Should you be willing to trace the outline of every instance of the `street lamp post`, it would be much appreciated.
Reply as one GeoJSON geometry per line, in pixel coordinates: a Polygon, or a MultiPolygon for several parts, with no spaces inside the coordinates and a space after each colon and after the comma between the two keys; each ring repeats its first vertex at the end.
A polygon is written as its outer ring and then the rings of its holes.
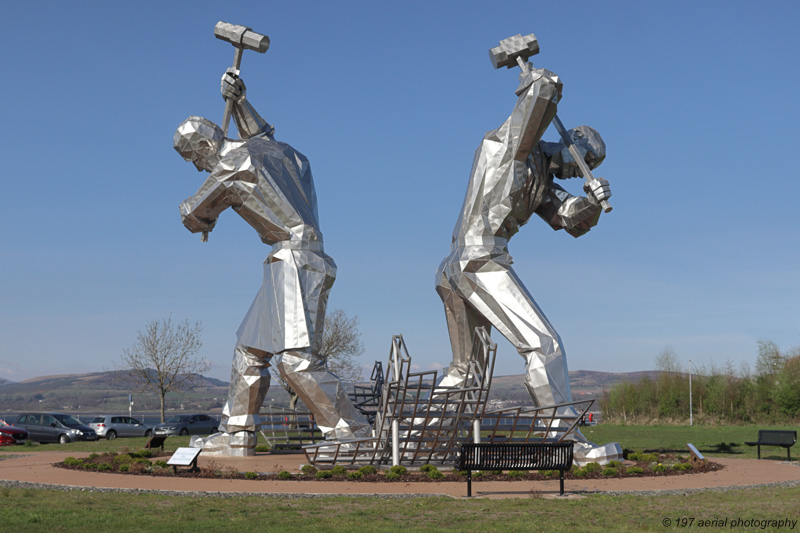
{"type": "Polygon", "coordinates": [[[690,426],[693,426],[693,418],[692,395],[692,363],[689,359],[689,393],[690,415],[690,426]]]}

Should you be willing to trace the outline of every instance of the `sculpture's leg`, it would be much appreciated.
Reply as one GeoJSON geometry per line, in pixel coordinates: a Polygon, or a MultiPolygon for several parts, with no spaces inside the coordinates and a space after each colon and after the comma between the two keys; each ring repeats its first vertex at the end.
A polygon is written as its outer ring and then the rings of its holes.
{"type": "Polygon", "coordinates": [[[316,423],[324,433],[326,439],[342,439],[371,436],[371,427],[365,417],[355,408],[339,378],[326,370],[324,361],[309,350],[292,349],[280,354],[276,357],[279,372],[297,394],[306,406],[313,411],[316,423]]]}
{"type": "Polygon", "coordinates": [[[443,303],[445,312],[452,353],[452,363],[438,385],[456,387],[462,386],[465,382],[469,359],[472,355],[475,331],[476,327],[485,327],[489,332],[491,328],[490,322],[477,312],[460,296],[452,289],[440,267],[436,289],[443,303]]]}
{"type": "MultiPolygon", "coordinates": [[[[441,270],[443,278],[437,289],[445,302],[446,312],[457,311],[462,317],[452,321],[448,315],[448,327],[451,323],[458,328],[470,327],[480,321],[475,315],[480,316],[499,331],[511,342],[526,361],[525,384],[536,406],[545,406],[572,402],[567,363],[560,338],[511,266],[511,257],[497,248],[492,250],[466,247],[453,253],[445,262],[449,265],[441,270]],[[460,297],[464,303],[463,308],[451,303],[449,310],[446,298],[454,300],[453,294],[460,297]],[[453,295],[447,295],[448,289],[453,295]]],[[[603,448],[595,455],[602,460],[621,458],[621,450],[615,442],[607,449],[592,445],[577,429],[573,434],[578,443],[586,443],[582,447],[576,445],[576,461],[581,462],[592,450],[603,448]]],[[[560,408],[560,415],[578,416],[572,407],[560,408]]],[[[466,331],[458,331],[456,341],[461,343],[466,331]]]]}
{"type": "Polygon", "coordinates": [[[246,431],[255,432],[259,423],[258,414],[268,391],[270,384],[269,360],[272,354],[241,345],[237,345],[234,355],[228,397],[222,411],[222,420],[219,428],[225,432],[232,433],[240,431],[246,431]]]}
{"type": "Polygon", "coordinates": [[[240,344],[235,347],[227,401],[223,407],[220,432],[205,438],[193,438],[192,446],[203,448],[206,455],[251,456],[255,454],[256,434],[259,423],[258,413],[265,398],[270,384],[269,361],[273,354],[240,344]]]}

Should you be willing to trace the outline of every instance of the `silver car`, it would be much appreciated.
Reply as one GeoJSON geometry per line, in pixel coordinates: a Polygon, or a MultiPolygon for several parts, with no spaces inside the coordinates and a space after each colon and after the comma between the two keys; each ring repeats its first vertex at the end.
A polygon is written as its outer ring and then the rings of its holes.
{"type": "Polygon", "coordinates": [[[96,432],[91,428],[83,424],[78,420],[69,415],[58,413],[22,413],[17,419],[14,425],[28,431],[30,440],[41,443],[56,442],[63,444],[78,441],[94,441],[98,438],[96,432]]]}
{"type": "Polygon", "coordinates": [[[128,416],[116,415],[102,415],[94,417],[88,425],[93,428],[99,437],[104,437],[110,441],[118,437],[150,437],[153,429],[145,425],[137,419],[128,416]]]}
{"type": "Polygon", "coordinates": [[[216,419],[204,414],[187,414],[185,415],[175,415],[165,422],[156,425],[153,429],[154,435],[168,435],[168,436],[198,434],[204,435],[216,433],[218,428],[218,423],[216,419]]]}

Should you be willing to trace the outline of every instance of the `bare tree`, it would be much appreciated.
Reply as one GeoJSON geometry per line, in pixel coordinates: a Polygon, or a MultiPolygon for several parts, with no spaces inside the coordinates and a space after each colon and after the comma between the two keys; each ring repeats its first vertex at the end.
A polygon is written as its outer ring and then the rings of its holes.
{"type": "MultiPolygon", "coordinates": [[[[356,360],[364,351],[359,328],[359,321],[357,316],[349,317],[342,309],[337,309],[327,314],[325,321],[322,343],[319,355],[326,358],[326,364],[329,371],[344,381],[360,381],[363,377],[362,369],[356,360]]],[[[290,396],[290,409],[296,408],[298,397],[296,393],[275,368],[271,366],[272,374],[290,396]]]]}
{"type": "Polygon", "coordinates": [[[211,361],[192,358],[202,346],[201,336],[202,328],[198,321],[191,325],[187,319],[178,324],[173,324],[171,317],[164,319],[158,319],[148,322],[143,330],[138,331],[136,341],[132,347],[123,351],[120,368],[124,376],[140,389],[154,392],[160,396],[160,407],[161,421],[165,422],[165,397],[167,393],[193,390],[201,380],[202,374],[210,369],[211,361]]]}

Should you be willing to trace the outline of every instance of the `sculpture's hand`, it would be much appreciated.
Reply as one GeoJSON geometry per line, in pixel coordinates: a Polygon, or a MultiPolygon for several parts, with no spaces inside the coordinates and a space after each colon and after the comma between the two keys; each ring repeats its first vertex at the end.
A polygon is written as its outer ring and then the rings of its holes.
{"type": "Polygon", "coordinates": [[[597,177],[584,184],[584,189],[590,202],[599,205],[602,201],[607,200],[612,196],[609,182],[605,179],[601,177],[597,177]]]}
{"type": "Polygon", "coordinates": [[[221,94],[225,100],[231,99],[240,104],[246,97],[246,86],[239,76],[239,71],[230,67],[221,78],[221,94]]]}
{"type": "Polygon", "coordinates": [[[185,227],[193,233],[202,232],[202,241],[206,242],[208,237],[208,233],[213,230],[216,223],[216,220],[201,218],[197,217],[192,211],[191,205],[188,201],[184,201],[180,206],[181,219],[185,227]]]}

